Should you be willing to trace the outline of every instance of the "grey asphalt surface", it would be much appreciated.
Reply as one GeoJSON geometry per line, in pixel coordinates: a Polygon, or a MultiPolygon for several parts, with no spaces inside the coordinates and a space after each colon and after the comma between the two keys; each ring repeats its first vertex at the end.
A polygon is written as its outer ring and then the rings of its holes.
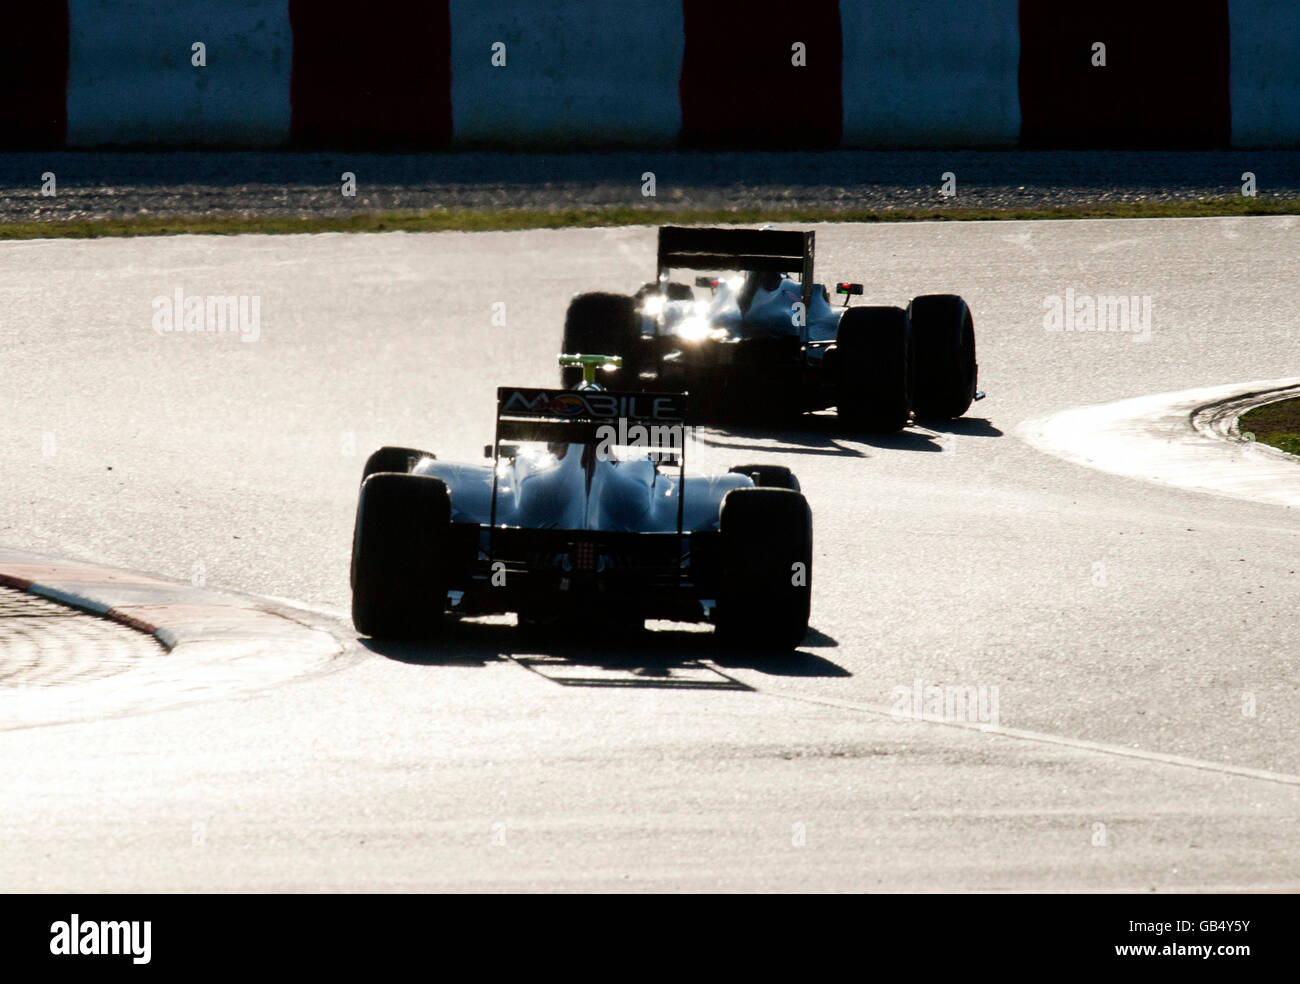
{"type": "Polygon", "coordinates": [[[1244,171],[1254,173],[1260,200],[1300,198],[1300,152],[1259,150],[1154,152],[1080,151],[832,151],[764,153],[618,151],[584,154],[473,152],[392,155],[294,152],[166,153],[49,152],[0,155],[0,222],[179,216],[340,216],[380,211],[523,208],[540,209],[633,207],[711,209],[816,209],[849,210],[934,207],[1040,208],[1103,202],[1165,201],[1240,197],[1244,171]],[[946,199],[938,193],[945,171],[956,175],[957,196],[946,199]],[[356,175],[357,196],[341,195],[341,174],[356,175]],[[55,174],[57,196],[41,196],[42,175],[55,174]],[[641,194],[646,171],[655,174],[655,197],[641,194]]]}
{"type": "MultiPolygon", "coordinates": [[[[1296,512],[1122,479],[1038,453],[1013,436],[1019,421],[1084,403],[1295,373],[1300,305],[1290,287],[1300,260],[1296,218],[818,227],[818,264],[824,278],[864,280],[868,303],[901,303],[919,292],[959,291],[975,311],[984,401],[963,421],[871,441],[842,435],[825,416],[775,435],[706,432],[698,467],[773,460],[795,468],[816,513],[813,628],[801,659],[786,663],[716,655],[706,634],[662,626],[631,651],[590,644],[536,652],[499,621],[466,627],[442,650],[358,644],[337,671],[234,699],[115,720],[0,731],[0,886],[7,890],[521,889],[696,890],[1155,890],[1300,888],[1300,785],[1232,773],[1241,768],[1300,775],[1297,599],[1300,593],[1296,512]],[[890,718],[895,690],[916,682],[998,688],[1001,724],[1056,742],[890,718]],[[1152,337],[1044,331],[1044,297],[1075,292],[1152,295],[1152,337]],[[1202,768],[1123,756],[1123,749],[1200,759],[1202,768]]],[[[356,482],[366,453],[383,442],[427,447],[445,458],[475,460],[490,437],[496,385],[549,383],[566,301],[579,289],[635,289],[654,269],[652,228],[511,233],[20,242],[0,245],[4,351],[0,543],[184,578],[201,562],[209,583],[344,612],[356,482]],[[154,333],[152,298],[183,292],[261,296],[260,337],[154,333]]]]}

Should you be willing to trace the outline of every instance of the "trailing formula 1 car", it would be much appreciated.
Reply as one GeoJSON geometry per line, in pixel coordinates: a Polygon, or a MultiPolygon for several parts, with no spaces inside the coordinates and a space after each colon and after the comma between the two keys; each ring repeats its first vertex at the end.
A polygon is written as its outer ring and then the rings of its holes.
{"type": "MultiPolygon", "coordinates": [[[[771,419],[833,407],[851,429],[888,432],[905,427],[912,413],[919,419],[959,418],[979,398],[973,320],[963,298],[947,294],[916,296],[907,307],[848,306],[850,298],[864,293],[861,283],[838,283],[835,290],[845,304],[832,307],[828,290],[813,280],[815,234],[811,231],[660,227],[657,278],[633,295],[585,293],[570,301],[561,350],[615,352],[624,358],[615,386],[627,390],[654,388],[689,392],[699,421],[760,417],[771,419]],[[697,299],[693,286],[668,279],[672,270],[739,271],[732,277],[699,276],[695,288],[709,288],[710,297],[697,299]]],[[[568,386],[576,379],[573,370],[563,370],[562,378],[568,386]]]]}
{"type": "Polygon", "coordinates": [[[363,474],[354,532],[351,573],[353,625],[363,634],[380,637],[434,637],[449,616],[517,613],[522,624],[567,620],[629,627],[651,618],[713,623],[727,642],[765,649],[797,647],[807,630],[812,570],[812,517],[794,474],[779,465],[741,465],[720,476],[686,475],[686,398],[680,393],[603,391],[593,380],[597,368],[620,369],[618,357],[575,354],[561,357],[561,365],[581,369],[585,379],[574,389],[499,388],[495,439],[485,464],[452,464],[421,450],[385,446],[369,457],[363,474]]]}

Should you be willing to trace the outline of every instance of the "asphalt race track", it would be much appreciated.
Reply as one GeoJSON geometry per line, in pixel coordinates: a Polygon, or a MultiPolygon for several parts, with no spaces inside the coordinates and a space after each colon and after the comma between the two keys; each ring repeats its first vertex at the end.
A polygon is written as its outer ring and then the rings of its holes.
{"type": "Polygon", "coordinates": [[[798,472],[816,521],[813,626],[801,658],[776,663],[714,653],[708,632],[657,624],[643,647],[618,650],[597,638],[535,652],[502,620],[467,624],[439,651],[356,642],[346,619],[350,538],[361,462],[380,443],[406,444],[473,461],[490,438],[496,385],[550,383],[566,301],[581,289],[633,290],[654,272],[653,228],[506,233],[12,242],[1,245],[0,545],[178,577],[336,612],[351,652],[330,672],[168,711],[0,732],[0,885],[6,890],[1093,890],[1300,889],[1300,686],[1300,515],[1293,509],[1140,482],[1051,457],[1015,436],[1018,423],[1063,409],[1203,386],[1294,376],[1300,341],[1300,228],[1295,217],[1237,219],[820,226],[819,279],[865,281],[868,303],[902,303],[920,292],[961,292],[975,313],[984,400],[961,422],[880,439],[841,436],[831,415],[776,434],[706,432],[695,465],[783,462],[798,472]],[[154,332],[152,299],[185,293],[260,297],[258,336],[154,332]],[[1150,334],[1045,331],[1045,297],[1076,294],[1150,296],[1150,334]],[[895,691],[917,683],[996,692],[997,728],[894,719],[895,691]]]}

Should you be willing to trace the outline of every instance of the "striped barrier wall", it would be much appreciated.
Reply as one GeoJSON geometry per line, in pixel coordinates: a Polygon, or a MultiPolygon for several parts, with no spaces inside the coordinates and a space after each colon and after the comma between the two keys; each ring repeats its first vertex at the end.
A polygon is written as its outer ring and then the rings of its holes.
{"type": "Polygon", "coordinates": [[[1237,146],[1300,146],[1300,4],[1294,0],[1233,0],[1229,6],[1229,57],[1231,68],[1229,84],[1232,121],[1232,145],[1237,146]]]}
{"type": "Polygon", "coordinates": [[[68,0],[67,145],[74,147],[123,144],[274,146],[283,143],[291,121],[289,90],[294,41],[285,0],[222,0],[218,3],[195,0],[68,0]]]}
{"type": "Polygon", "coordinates": [[[1123,0],[982,0],[965,4],[925,0],[904,4],[881,0],[686,0],[649,4],[619,0],[504,0],[490,6],[466,0],[200,0],[49,0],[12,6],[0,44],[0,146],[6,149],[115,146],[284,147],[385,150],[459,147],[554,148],[613,145],[748,148],[1050,147],[1185,148],[1240,146],[1300,147],[1300,4],[1293,0],[1184,0],[1176,13],[1123,0]]]}

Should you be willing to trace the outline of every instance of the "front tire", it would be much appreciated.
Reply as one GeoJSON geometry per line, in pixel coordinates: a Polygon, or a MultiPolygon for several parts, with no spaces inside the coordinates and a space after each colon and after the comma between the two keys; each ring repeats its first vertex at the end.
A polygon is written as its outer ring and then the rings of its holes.
{"type": "Polygon", "coordinates": [[[374,637],[409,638],[436,635],[442,627],[447,587],[446,562],[450,525],[450,494],[445,482],[431,476],[387,473],[375,473],[363,482],[359,499],[352,554],[352,618],[357,632],[374,637]]]}
{"type": "Polygon", "coordinates": [[[910,408],[909,379],[909,324],[907,312],[900,307],[866,306],[845,310],[837,329],[835,360],[837,376],[837,414],[848,426],[859,431],[888,433],[900,430],[907,425],[910,408]]]}
{"type": "MultiPolygon", "coordinates": [[[[611,293],[594,292],[578,295],[571,301],[566,314],[562,344],[563,354],[618,355],[623,357],[623,368],[605,374],[601,383],[611,389],[636,389],[643,359],[640,320],[633,297],[611,293]]],[[[581,367],[563,367],[561,371],[561,384],[567,388],[574,388],[583,380],[581,367]]]]}
{"type": "Polygon", "coordinates": [[[788,467],[768,464],[750,464],[733,466],[728,469],[729,473],[740,474],[750,477],[757,487],[779,488],[797,492],[801,491],[800,483],[795,475],[788,467]]]}
{"type": "Polygon", "coordinates": [[[722,562],[721,581],[715,614],[718,633],[724,642],[759,650],[795,650],[807,633],[810,610],[812,566],[812,514],[804,497],[795,491],[775,488],[744,488],[731,490],[723,499],[720,521],[722,562]]]}
{"type": "Polygon", "coordinates": [[[968,304],[958,295],[924,295],[913,299],[908,309],[912,340],[913,406],[917,418],[948,419],[961,417],[969,408],[976,394],[977,370],[973,321],[968,304]]]}

